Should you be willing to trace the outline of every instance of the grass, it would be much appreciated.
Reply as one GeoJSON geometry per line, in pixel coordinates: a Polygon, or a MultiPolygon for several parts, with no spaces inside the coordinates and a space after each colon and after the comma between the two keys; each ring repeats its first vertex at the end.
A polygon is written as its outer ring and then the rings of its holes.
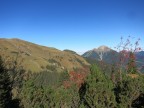
{"type": "Polygon", "coordinates": [[[21,57],[23,60],[22,65],[27,71],[29,70],[33,72],[38,72],[42,70],[41,66],[42,67],[45,69],[46,69],[46,66],[55,63],[57,64],[58,62],[58,70],[60,71],[63,69],[60,67],[64,67],[68,69],[68,70],[72,70],[75,66],[79,68],[82,68],[82,64],[78,61],[81,61],[84,65],[88,65],[90,64],[86,62],[85,59],[80,56],[76,54],[73,54],[69,52],[63,51],[58,50],[58,49],[42,46],[28,42],[22,40],[16,39],[0,39],[0,49],[3,54],[11,57],[15,57],[19,52],[20,59],[21,57]],[[69,60],[70,57],[73,60],[71,61],[69,60]],[[54,60],[51,62],[49,62],[49,60],[54,60]],[[73,61],[75,61],[76,62],[71,62],[73,61]]]}

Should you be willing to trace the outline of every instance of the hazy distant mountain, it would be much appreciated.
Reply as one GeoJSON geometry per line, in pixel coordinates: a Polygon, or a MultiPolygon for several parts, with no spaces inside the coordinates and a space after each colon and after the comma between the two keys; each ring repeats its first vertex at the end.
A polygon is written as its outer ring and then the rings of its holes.
{"type": "MultiPolygon", "coordinates": [[[[95,48],[92,50],[85,52],[82,56],[86,58],[87,61],[91,63],[92,61],[92,63],[96,63],[98,61],[104,61],[106,63],[110,64],[117,63],[119,61],[120,53],[106,46],[99,46],[101,47],[95,48]]],[[[144,51],[139,51],[141,52],[137,52],[135,53],[136,59],[136,63],[138,67],[139,68],[143,66],[144,66],[144,51]]],[[[144,68],[141,68],[141,71],[144,72],[144,68]]],[[[126,59],[126,62],[124,64],[128,61],[126,59]]]]}
{"type": "Polygon", "coordinates": [[[24,68],[24,69],[28,71],[29,70],[33,72],[38,72],[43,70],[48,69],[51,67],[52,67],[58,71],[61,71],[65,69],[71,70],[75,68],[80,68],[84,66],[82,65],[89,65],[84,58],[71,51],[67,50],[65,51],[61,51],[57,49],[48,47],[42,46],[32,43],[18,39],[0,39],[0,55],[4,54],[5,56],[16,57],[16,56],[19,52],[19,56],[20,56],[18,60],[23,59],[22,65],[24,68]]]}
{"type": "Polygon", "coordinates": [[[117,61],[118,61],[118,57],[119,53],[114,50],[112,50],[112,49],[108,47],[103,45],[104,46],[101,46],[97,48],[95,48],[92,50],[86,52],[81,56],[88,58],[95,59],[99,61],[105,61],[107,63],[112,63],[113,61],[113,63],[117,61]]]}
{"type": "Polygon", "coordinates": [[[134,53],[136,54],[136,61],[138,66],[144,66],[144,51],[142,51],[134,53]]]}
{"type": "Polygon", "coordinates": [[[139,51],[141,52],[137,52],[136,55],[138,57],[144,57],[144,51],[139,51]]]}
{"type": "Polygon", "coordinates": [[[68,52],[72,54],[78,54],[76,52],[68,49],[66,49],[62,51],[68,52]]]}

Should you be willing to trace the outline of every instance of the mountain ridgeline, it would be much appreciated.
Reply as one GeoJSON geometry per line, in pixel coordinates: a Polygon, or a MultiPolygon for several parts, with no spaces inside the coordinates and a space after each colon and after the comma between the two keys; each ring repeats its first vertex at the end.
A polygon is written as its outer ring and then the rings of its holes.
{"type": "Polygon", "coordinates": [[[119,55],[117,51],[116,53],[116,51],[111,49],[106,46],[101,46],[97,48],[95,48],[92,50],[86,52],[81,56],[88,58],[94,59],[99,61],[103,61],[107,63],[110,63],[118,61],[118,57],[119,55]]]}
{"type": "Polygon", "coordinates": [[[0,55],[4,54],[3,55],[7,58],[10,57],[15,58],[13,59],[18,61],[16,62],[21,62],[22,67],[27,71],[38,72],[49,69],[51,71],[55,70],[59,72],[65,70],[72,70],[77,68],[81,68],[85,65],[89,65],[89,63],[87,63],[85,59],[74,52],[73,52],[69,50],[61,51],[57,49],[49,47],[47,47],[39,45],[25,41],[18,39],[0,39],[0,55]]]}
{"type": "MultiPolygon", "coordinates": [[[[118,52],[106,46],[101,46],[97,48],[95,48],[92,50],[85,52],[82,56],[86,58],[86,59],[100,61],[104,61],[105,63],[112,64],[118,63],[120,59],[120,52],[118,52]]],[[[139,51],[141,52],[135,52],[136,59],[136,63],[138,67],[143,66],[144,64],[144,51],[139,51]]]]}

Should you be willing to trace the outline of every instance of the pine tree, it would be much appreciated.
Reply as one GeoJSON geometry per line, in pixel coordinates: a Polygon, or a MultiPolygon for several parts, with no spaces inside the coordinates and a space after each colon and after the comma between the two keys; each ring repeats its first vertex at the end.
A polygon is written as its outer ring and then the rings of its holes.
{"type": "Polygon", "coordinates": [[[112,81],[105,76],[96,65],[93,65],[91,69],[91,73],[87,78],[86,82],[86,86],[85,90],[86,89],[83,100],[84,100],[85,106],[87,106],[89,108],[114,108],[116,104],[115,102],[115,98],[113,90],[113,85],[112,81]]]}
{"type": "Polygon", "coordinates": [[[64,81],[68,81],[69,79],[69,74],[67,70],[63,71],[65,72],[60,73],[60,77],[59,80],[60,84],[63,84],[64,81]]]}
{"type": "MultiPolygon", "coordinates": [[[[116,99],[118,108],[132,108],[133,103],[141,94],[143,90],[143,81],[141,76],[134,77],[124,74],[123,75],[123,79],[122,81],[117,83],[116,85],[115,92],[116,99]]],[[[134,104],[136,104],[135,102],[134,104]]],[[[140,106],[139,108],[141,108],[140,106]]]]}
{"type": "Polygon", "coordinates": [[[10,78],[6,69],[5,68],[4,64],[2,60],[2,58],[0,55],[0,108],[10,108],[10,104],[12,99],[11,92],[11,87],[10,78]]]}

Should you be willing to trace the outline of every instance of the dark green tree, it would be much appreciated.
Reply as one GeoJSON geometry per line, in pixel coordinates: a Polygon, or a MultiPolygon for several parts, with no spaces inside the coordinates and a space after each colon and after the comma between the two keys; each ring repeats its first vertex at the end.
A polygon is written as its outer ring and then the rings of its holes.
{"type": "Polygon", "coordinates": [[[95,65],[94,64],[91,68],[91,72],[88,76],[86,80],[85,89],[86,89],[85,92],[83,99],[83,102],[81,103],[84,103],[86,107],[91,108],[114,108],[116,104],[115,102],[115,98],[113,90],[114,86],[111,80],[101,72],[99,68],[95,65]]]}
{"type": "Polygon", "coordinates": [[[9,75],[6,69],[1,56],[0,57],[0,108],[10,108],[11,104],[12,97],[11,92],[12,89],[9,75]]]}
{"type": "Polygon", "coordinates": [[[61,85],[62,85],[64,81],[68,81],[69,79],[69,74],[67,70],[65,70],[65,71],[60,73],[59,82],[61,85]]]}
{"type": "MultiPolygon", "coordinates": [[[[138,75],[137,74],[134,78],[134,76],[130,76],[130,75],[123,74],[123,80],[119,82],[117,82],[115,92],[116,99],[118,108],[132,108],[132,104],[134,107],[134,104],[137,104],[133,102],[143,93],[143,83],[142,76],[138,75]]],[[[139,108],[141,108],[140,106],[139,108]]]]}

